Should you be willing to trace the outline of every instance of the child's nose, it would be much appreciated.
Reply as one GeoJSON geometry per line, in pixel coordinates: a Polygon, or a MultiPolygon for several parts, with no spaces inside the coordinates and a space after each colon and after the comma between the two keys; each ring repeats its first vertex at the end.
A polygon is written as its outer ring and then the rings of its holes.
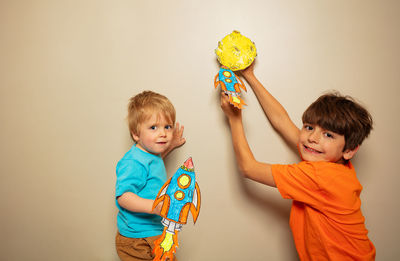
{"type": "Polygon", "coordinates": [[[308,137],[308,140],[311,142],[318,143],[319,141],[319,134],[315,131],[313,131],[313,133],[312,131],[308,137]]]}
{"type": "Polygon", "coordinates": [[[163,137],[166,136],[166,130],[163,128],[161,128],[159,132],[159,135],[163,137]]]}

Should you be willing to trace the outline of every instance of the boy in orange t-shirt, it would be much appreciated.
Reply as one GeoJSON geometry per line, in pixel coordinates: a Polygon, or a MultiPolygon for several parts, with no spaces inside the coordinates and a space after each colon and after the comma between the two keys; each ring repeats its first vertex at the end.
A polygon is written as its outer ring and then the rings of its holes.
{"type": "Polygon", "coordinates": [[[256,161],[247,142],[243,127],[241,110],[235,108],[229,104],[228,96],[221,94],[221,107],[228,119],[231,131],[233,145],[238,166],[243,176],[256,181],[273,187],[277,187],[283,198],[292,199],[293,201],[290,218],[290,225],[297,251],[301,260],[374,260],[376,251],[374,246],[368,237],[368,231],[363,224],[365,220],[360,209],[361,202],[359,197],[362,189],[350,160],[355,155],[364,139],[368,136],[372,128],[372,119],[368,111],[349,97],[345,97],[334,93],[323,95],[310,105],[303,115],[303,127],[299,130],[291,120],[283,107],[264,87],[253,74],[254,63],[240,74],[247,80],[257,97],[263,109],[272,125],[291,146],[299,151],[302,161],[297,164],[285,165],[269,164],[256,161]]]}

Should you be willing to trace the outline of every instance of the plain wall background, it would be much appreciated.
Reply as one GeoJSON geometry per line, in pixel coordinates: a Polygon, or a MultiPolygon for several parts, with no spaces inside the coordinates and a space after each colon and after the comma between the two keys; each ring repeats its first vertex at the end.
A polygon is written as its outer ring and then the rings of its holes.
{"type": "MultiPolygon", "coordinates": [[[[197,223],[193,225],[192,218],[179,234],[180,245],[177,255],[180,260],[298,260],[288,224],[291,201],[281,199],[277,190],[241,178],[237,172],[228,128],[219,106],[219,91],[214,90],[213,79],[219,68],[214,52],[218,41],[236,29],[256,43],[258,54],[255,70],[260,80],[285,107],[297,125],[301,126],[301,114],[319,95],[333,89],[355,97],[369,109],[375,121],[374,129],[353,161],[364,189],[362,193],[362,207],[370,237],[377,249],[377,260],[399,260],[400,212],[398,206],[400,176],[397,166],[399,142],[400,24],[400,1],[328,0],[284,1],[259,0],[239,1],[184,0],[150,1],[90,1],[0,0],[0,182],[0,260],[118,260],[114,247],[116,228],[116,209],[114,201],[115,165],[132,144],[125,121],[128,98],[148,88],[166,95],[175,105],[178,121],[184,125],[187,142],[182,148],[171,153],[166,160],[168,173],[172,175],[188,156],[192,155],[202,195],[202,209],[197,223]]],[[[257,160],[274,163],[291,163],[299,161],[297,155],[291,151],[269,125],[251,89],[243,97],[249,105],[243,111],[248,140],[257,160]]]]}

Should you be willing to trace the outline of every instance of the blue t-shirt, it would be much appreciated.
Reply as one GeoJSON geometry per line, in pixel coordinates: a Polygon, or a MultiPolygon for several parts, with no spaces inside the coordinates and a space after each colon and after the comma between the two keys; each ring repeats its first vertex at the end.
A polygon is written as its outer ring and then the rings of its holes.
{"type": "Polygon", "coordinates": [[[138,148],[134,145],[117,164],[116,171],[117,178],[116,185],[116,204],[119,210],[117,218],[117,225],[120,234],[126,237],[135,238],[141,238],[154,236],[162,234],[163,229],[160,216],[152,214],[133,212],[127,210],[121,207],[118,203],[117,198],[126,192],[131,192],[143,198],[154,200],[158,192],[166,181],[167,178],[165,166],[162,158],[158,155],[153,155],[138,148]]]}

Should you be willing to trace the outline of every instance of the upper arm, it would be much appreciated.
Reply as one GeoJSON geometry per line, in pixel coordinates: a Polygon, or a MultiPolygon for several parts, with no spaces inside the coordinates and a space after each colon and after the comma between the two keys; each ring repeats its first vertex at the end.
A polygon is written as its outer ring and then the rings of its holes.
{"type": "Polygon", "coordinates": [[[244,176],[255,181],[272,187],[276,187],[276,182],[275,184],[274,178],[272,174],[271,164],[264,163],[256,161],[251,164],[245,169],[243,171],[244,176]]]}
{"type": "Polygon", "coordinates": [[[285,140],[289,145],[291,147],[294,149],[297,149],[297,145],[299,141],[300,134],[300,130],[289,118],[286,123],[283,123],[279,131],[285,140]]]}
{"type": "Polygon", "coordinates": [[[146,182],[146,171],[143,165],[138,162],[134,160],[121,160],[117,166],[116,172],[117,176],[116,187],[116,197],[120,196],[126,192],[132,192],[136,194],[145,186],[146,182]]]}
{"type": "Polygon", "coordinates": [[[321,184],[320,177],[318,173],[315,168],[315,164],[308,162],[303,161],[297,164],[283,165],[274,165],[274,177],[277,184],[279,185],[278,188],[283,198],[292,199],[301,202],[305,203],[318,209],[321,205],[323,201],[321,199],[325,193],[321,191],[320,184],[321,184]]]}

